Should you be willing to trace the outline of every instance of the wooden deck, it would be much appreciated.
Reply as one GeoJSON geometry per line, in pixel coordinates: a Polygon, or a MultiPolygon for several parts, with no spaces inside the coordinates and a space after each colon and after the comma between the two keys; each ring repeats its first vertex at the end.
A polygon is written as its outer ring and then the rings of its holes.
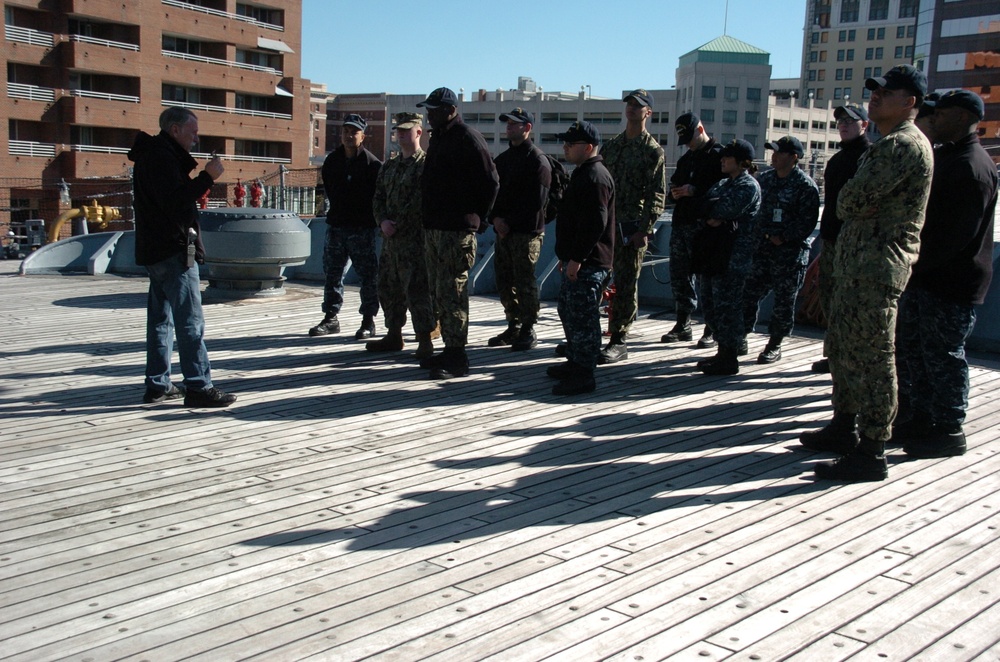
{"type": "MultiPolygon", "coordinates": [[[[656,343],[671,321],[641,318],[628,362],[599,369],[597,393],[576,399],[551,397],[544,370],[561,333],[553,307],[543,311],[540,348],[523,355],[484,346],[503,325],[495,299],[473,301],[469,378],[441,383],[428,381],[408,353],[371,356],[352,337],[308,338],[304,331],[319,320],[320,287],[294,284],[285,298],[207,306],[208,345],[217,385],[240,394],[235,407],[219,411],[186,409],[180,402],[142,406],[145,281],[137,278],[15,277],[15,263],[1,263],[0,304],[0,659],[21,661],[196,660],[621,660],[1000,660],[1000,417],[996,412],[1000,367],[994,357],[975,360],[966,457],[914,462],[894,450],[888,482],[850,485],[813,482],[811,466],[825,457],[796,449],[796,436],[828,416],[829,378],[808,372],[821,349],[815,335],[790,340],[784,361],[768,367],[747,361],[736,378],[709,378],[693,372],[693,362],[708,352],[656,343]]],[[[357,328],[356,292],[349,292],[344,331],[357,328]]],[[[751,338],[751,357],[767,339],[751,338]]]]}

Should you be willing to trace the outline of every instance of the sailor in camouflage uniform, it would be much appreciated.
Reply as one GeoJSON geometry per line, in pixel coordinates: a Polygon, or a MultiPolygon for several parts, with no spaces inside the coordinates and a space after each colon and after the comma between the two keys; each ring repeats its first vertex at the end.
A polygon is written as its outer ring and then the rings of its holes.
{"type": "Polygon", "coordinates": [[[882,481],[889,475],[884,453],[897,405],[897,387],[894,360],[894,345],[898,300],[910,277],[911,267],[917,256],[930,187],[933,159],[930,143],[912,122],[927,90],[927,76],[909,64],[890,68],[884,77],[866,79],[866,87],[873,92],[868,112],[883,137],[868,150],[859,163],[857,174],[840,190],[837,212],[845,222],[837,240],[834,261],[834,288],[826,347],[833,379],[833,421],[821,430],[801,435],[800,442],[807,448],[844,454],[837,462],[816,464],[817,478],[850,481],[882,481]]]}
{"type": "Polygon", "coordinates": [[[793,330],[796,297],[803,282],[808,265],[810,237],[819,220],[819,194],[817,184],[797,166],[804,153],[803,146],[797,138],[788,136],[766,144],[766,148],[773,150],[771,165],[773,169],[760,175],[758,179],[761,189],[761,206],[755,222],[756,245],[752,268],[744,289],[744,325],[748,335],[754,330],[760,303],[770,290],[774,292],[774,303],[769,326],[769,342],[758,358],[758,363],[767,364],[781,360],[781,343],[793,330]]]}
{"type": "Polygon", "coordinates": [[[615,183],[598,154],[600,134],[592,124],[586,121],[573,123],[565,133],[556,136],[562,140],[566,161],[576,166],[564,194],[556,221],[556,255],[559,259],[562,279],[558,303],[558,311],[567,341],[565,362],[547,368],[548,376],[561,380],[552,389],[554,395],[573,395],[591,392],[596,388],[594,373],[601,344],[600,314],[597,307],[613,258],[615,239],[615,183]]]}
{"type": "Polygon", "coordinates": [[[929,138],[938,145],[934,151],[934,172],[924,225],[920,235],[921,249],[913,274],[900,300],[897,333],[897,357],[910,378],[907,385],[900,380],[901,400],[909,401],[912,418],[894,425],[892,438],[910,457],[927,458],[958,456],[967,452],[963,424],[968,406],[969,376],[964,344],[974,329],[976,319],[975,306],[983,303],[990,286],[993,271],[994,219],[997,202],[997,168],[979,141],[978,128],[986,113],[982,98],[969,90],[953,90],[924,103],[934,109],[927,124],[929,138]]]}
{"type": "Polygon", "coordinates": [[[654,225],[664,209],[666,185],[665,180],[665,159],[663,149],[644,127],[651,113],[652,96],[645,90],[638,89],[624,95],[626,128],[624,132],[608,140],[600,151],[605,164],[614,179],[616,188],[616,217],[618,228],[614,257],[613,274],[615,292],[609,313],[611,338],[601,353],[599,363],[614,363],[627,358],[628,354],[625,338],[638,313],[638,278],[654,225]]]}
{"type": "Polygon", "coordinates": [[[692,264],[693,272],[701,275],[700,292],[706,323],[714,332],[718,347],[716,355],[698,362],[697,368],[705,374],[730,375],[739,373],[738,355],[745,340],[743,317],[743,292],[744,282],[751,265],[755,241],[753,229],[754,220],[760,205],[760,187],[752,175],[757,169],[752,163],[755,153],[753,146],[745,140],[734,140],[723,148],[721,155],[721,170],[727,177],[713,185],[706,195],[704,219],[695,237],[692,264]]]}
{"type": "Polygon", "coordinates": [[[382,339],[368,342],[365,349],[372,352],[401,351],[404,346],[402,331],[409,310],[412,316],[414,332],[418,341],[417,358],[427,358],[434,353],[430,335],[435,325],[427,277],[422,216],[421,182],[425,153],[420,147],[423,115],[401,111],[394,116],[396,140],[401,152],[384,164],[376,181],[373,209],[383,235],[382,249],[379,263],[378,294],[388,332],[382,339]]]}

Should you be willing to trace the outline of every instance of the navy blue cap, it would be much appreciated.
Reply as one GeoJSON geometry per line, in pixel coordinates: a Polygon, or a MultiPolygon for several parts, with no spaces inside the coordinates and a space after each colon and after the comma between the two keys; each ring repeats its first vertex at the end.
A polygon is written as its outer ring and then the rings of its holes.
{"type": "Polygon", "coordinates": [[[531,113],[522,108],[518,107],[508,113],[501,114],[498,119],[504,122],[511,121],[524,124],[525,123],[534,124],[534,119],[531,113]]]}
{"type": "Polygon", "coordinates": [[[627,93],[623,98],[623,102],[627,102],[631,99],[633,99],[642,106],[647,107],[652,107],[652,96],[644,89],[640,88],[627,93]]]}
{"type": "Polygon", "coordinates": [[[804,154],[804,149],[800,140],[793,136],[785,136],[776,141],[767,142],[764,148],[776,151],[774,152],[795,154],[801,158],[804,154]]]}
{"type": "Polygon", "coordinates": [[[343,126],[351,126],[361,130],[361,131],[365,131],[367,127],[367,123],[364,118],[357,114],[348,114],[343,121],[343,126]]]}
{"type": "Polygon", "coordinates": [[[458,106],[458,100],[457,96],[451,89],[444,87],[440,87],[431,92],[423,102],[416,104],[417,107],[425,107],[429,109],[435,109],[444,106],[458,106]]]}
{"type": "Polygon", "coordinates": [[[752,144],[745,140],[740,139],[736,139],[724,146],[721,152],[721,157],[734,157],[738,162],[751,161],[755,158],[755,151],[752,144]]]}
{"type": "Polygon", "coordinates": [[[981,121],[985,115],[985,110],[984,103],[981,97],[975,93],[968,90],[961,89],[957,90],[952,90],[943,94],[937,99],[928,98],[923,104],[935,109],[943,109],[953,107],[961,108],[975,115],[981,121]]]}
{"type": "Polygon", "coordinates": [[[690,143],[700,122],[700,118],[693,113],[686,113],[677,118],[675,123],[675,127],[678,137],[678,146],[690,143]]]}
{"type": "Polygon", "coordinates": [[[556,134],[556,139],[565,142],[585,142],[594,145],[599,145],[601,142],[600,132],[590,122],[582,121],[577,121],[570,125],[567,131],[563,133],[556,134]]]}
{"type": "Polygon", "coordinates": [[[896,65],[881,77],[868,78],[865,83],[867,89],[872,90],[883,88],[890,90],[902,89],[910,92],[921,99],[927,94],[927,76],[911,64],[896,65]]]}
{"type": "Polygon", "coordinates": [[[866,110],[862,106],[850,104],[837,107],[834,111],[834,118],[839,119],[845,116],[853,120],[858,120],[866,122],[870,121],[866,110]]]}

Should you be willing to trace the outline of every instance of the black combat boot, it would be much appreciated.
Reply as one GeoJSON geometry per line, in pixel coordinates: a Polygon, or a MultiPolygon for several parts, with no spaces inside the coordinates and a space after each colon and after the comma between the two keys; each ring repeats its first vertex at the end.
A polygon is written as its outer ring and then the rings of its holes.
{"type": "Polygon", "coordinates": [[[509,323],[508,327],[504,331],[488,340],[488,347],[495,347],[510,346],[516,338],[520,329],[518,323],[509,323]]]}
{"type": "Polygon", "coordinates": [[[831,422],[819,430],[801,433],[799,441],[804,447],[814,451],[823,452],[832,452],[847,455],[855,449],[859,441],[859,435],[857,427],[857,415],[835,411],[831,422]]]}
{"type": "Polygon", "coordinates": [[[660,341],[663,343],[670,343],[688,341],[693,340],[693,333],[690,321],[690,314],[684,313],[679,313],[674,327],[666,334],[661,337],[660,341]]]}
{"type": "Polygon", "coordinates": [[[848,454],[831,463],[820,463],[815,466],[816,477],[820,479],[850,482],[872,482],[885,480],[889,474],[884,449],[884,442],[873,440],[862,434],[856,448],[848,454]]]}
{"type": "Polygon", "coordinates": [[[374,320],[373,316],[364,316],[360,327],[355,334],[355,340],[360,340],[374,337],[376,332],[374,320]]]}
{"type": "Polygon", "coordinates": [[[309,335],[313,337],[339,333],[340,331],[340,324],[337,315],[328,313],[319,324],[309,329],[309,335]]]}
{"type": "Polygon", "coordinates": [[[706,375],[734,375],[739,373],[739,364],[736,350],[730,347],[719,346],[718,352],[716,356],[699,365],[699,370],[706,375]]]}
{"type": "Polygon", "coordinates": [[[598,359],[598,364],[613,364],[628,358],[628,352],[625,340],[625,334],[620,332],[612,334],[607,345],[601,350],[598,359]]]}
{"type": "Polygon", "coordinates": [[[707,325],[705,325],[702,337],[698,340],[697,347],[700,349],[706,349],[716,347],[717,343],[713,330],[707,325]]]}
{"type": "Polygon", "coordinates": [[[765,348],[758,356],[757,360],[758,364],[769,364],[774,363],[780,360],[782,356],[782,351],[781,346],[782,340],[779,338],[771,337],[765,348]]]}
{"type": "Polygon", "coordinates": [[[439,356],[440,358],[437,366],[431,369],[430,376],[433,379],[448,379],[466,376],[469,372],[469,364],[467,355],[464,348],[447,348],[447,346],[439,356]]]}
{"type": "Polygon", "coordinates": [[[532,324],[524,324],[521,328],[511,344],[512,351],[526,351],[534,348],[538,345],[537,337],[532,324]]]}
{"type": "Polygon", "coordinates": [[[924,436],[911,438],[903,442],[903,450],[908,456],[921,459],[951,457],[964,455],[967,449],[966,438],[961,424],[957,423],[950,424],[932,424],[924,436]]]}

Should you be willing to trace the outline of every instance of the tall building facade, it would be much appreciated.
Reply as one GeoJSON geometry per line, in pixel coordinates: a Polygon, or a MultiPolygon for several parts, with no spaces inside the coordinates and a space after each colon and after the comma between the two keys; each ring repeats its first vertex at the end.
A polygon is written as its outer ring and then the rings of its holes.
{"type": "Polygon", "coordinates": [[[801,98],[813,98],[819,103],[868,100],[870,92],[864,88],[864,79],[880,75],[896,64],[913,63],[918,0],[807,0],[803,49],[801,98]]]}
{"type": "Polygon", "coordinates": [[[996,161],[1000,162],[1000,5],[994,0],[920,0],[915,52],[915,64],[927,74],[930,89],[940,91],[967,89],[979,94],[985,101],[986,112],[984,121],[979,124],[981,141],[996,161]]]}
{"type": "MultiPolygon", "coordinates": [[[[258,178],[281,167],[308,167],[310,144],[310,83],[301,78],[301,0],[59,0],[4,0],[5,36],[0,51],[6,73],[6,92],[0,100],[4,120],[0,125],[0,171],[5,176],[67,183],[72,206],[74,183],[89,178],[122,175],[131,165],[126,156],[138,130],[156,133],[158,115],[169,105],[189,106],[198,115],[201,139],[194,156],[203,160],[216,151],[226,166],[223,182],[258,178]]],[[[0,214],[0,224],[9,219],[10,209],[50,219],[51,191],[42,191],[34,201],[22,186],[0,214]]]]}

